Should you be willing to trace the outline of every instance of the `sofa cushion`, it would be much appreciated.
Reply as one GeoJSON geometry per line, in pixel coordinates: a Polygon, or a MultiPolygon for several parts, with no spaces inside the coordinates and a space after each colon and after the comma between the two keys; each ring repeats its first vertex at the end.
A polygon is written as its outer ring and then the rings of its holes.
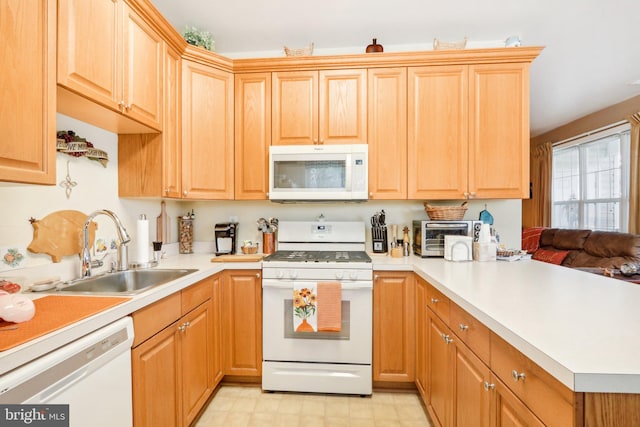
{"type": "Polygon", "coordinates": [[[547,229],[546,229],[541,232],[539,245],[540,247],[551,246],[553,245],[553,241],[555,234],[558,229],[556,228],[549,228],[547,229]]]}
{"type": "Polygon", "coordinates": [[[562,264],[562,263],[569,253],[569,251],[550,250],[541,248],[534,252],[532,256],[533,259],[536,260],[554,264],[558,265],[562,264]]]}
{"type": "Polygon", "coordinates": [[[584,248],[585,242],[591,233],[591,230],[558,229],[555,233],[552,244],[556,249],[567,250],[579,250],[584,248]]]}
{"type": "Polygon", "coordinates": [[[633,234],[611,232],[593,231],[584,244],[584,251],[589,254],[598,257],[636,257],[640,250],[640,236],[633,234]]]}
{"type": "Polygon", "coordinates": [[[534,253],[540,246],[540,240],[541,234],[546,227],[527,227],[522,230],[522,249],[527,251],[527,253],[534,253]]]}

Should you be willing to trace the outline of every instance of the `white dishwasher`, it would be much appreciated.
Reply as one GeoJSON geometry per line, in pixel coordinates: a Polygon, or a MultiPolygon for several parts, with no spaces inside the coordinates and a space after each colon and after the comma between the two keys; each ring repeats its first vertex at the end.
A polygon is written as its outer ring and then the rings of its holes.
{"type": "Polygon", "coordinates": [[[133,324],[130,317],[125,317],[45,355],[0,377],[0,404],[69,404],[69,426],[74,427],[92,426],[97,427],[127,427],[132,425],[131,347],[133,340],[133,324]]]}

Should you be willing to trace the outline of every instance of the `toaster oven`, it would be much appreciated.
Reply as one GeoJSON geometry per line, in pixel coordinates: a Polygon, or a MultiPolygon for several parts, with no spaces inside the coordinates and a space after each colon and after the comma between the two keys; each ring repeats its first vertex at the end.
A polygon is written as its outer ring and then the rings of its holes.
{"type": "Polygon", "coordinates": [[[453,220],[449,221],[441,220],[413,220],[413,249],[415,254],[422,257],[444,257],[445,244],[444,243],[446,235],[468,236],[472,237],[474,242],[478,240],[482,221],[466,220],[453,220]]]}

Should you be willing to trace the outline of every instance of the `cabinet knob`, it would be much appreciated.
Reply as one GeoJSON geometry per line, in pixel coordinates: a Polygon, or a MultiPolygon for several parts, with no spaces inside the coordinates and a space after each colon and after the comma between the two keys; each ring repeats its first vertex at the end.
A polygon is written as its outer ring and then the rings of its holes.
{"type": "Polygon", "coordinates": [[[187,196],[188,192],[189,191],[185,190],[183,192],[183,196],[187,196]]]}
{"type": "Polygon", "coordinates": [[[446,344],[449,344],[453,342],[454,340],[447,334],[442,334],[442,337],[446,344]]]}
{"type": "Polygon", "coordinates": [[[377,275],[374,275],[374,281],[377,281],[379,279],[379,275],[375,274],[377,275]]]}
{"type": "Polygon", "coordinates": [[[313,139],[313,144],[318,144],[318,139],[313,139]]]}
{"type": "Polygon", "coordinates": [[[256,273],[256,278],[260,278],[260,273],[256,273]]]}
{"type": "Polygon", "coordinates": [[[489,391],[494,389],[495,388],[495,384],[489,383],[488,381],[484,381],[483,386],[485,391],[489,391]]]}
{"type": "Polygon", "coordinates": [[[324,140],[322,139],[320,139],[319,142],[319,144],[324,144],[324,140]]]}
{"type": "Polygon", "coordinates": [[[118,107],[121,109],[119,110],[124,110],[125,106],[125,102],[124,101],[120,101],[119,103],[118,101],[118,107]]]}
{"type": "Polygon", "coordinates": [[[127,104],[124,106],[125,110],[129,111],[132,107],[131,104],[127,104]]]}
{"type": "Polygon", "coordinates": [[[514,381],[518,381],[521,379],[524,381],[526,377],[524,372],[520,373],[516,370],[513,370],[512,373],[512,379],[513,377],[514,381]]]}
{"type": "Polygon", "coordinates": [[[469,194],[469,198],[474,198],[476,197],[476,193],[474,192],[470,192],[469,194]]]}
{"type": "Polygon", "coordinates": [[[464,192],[463,194],[465,198],[468,198],[469,197],[469,193],[468,192],[464,192]]]}
{"type": "Polygon", "coordinates": [[[469,326],[461,323],[460,322],[459,327],[460,331],[465,331],[469,329],[469,326]]]}
{"type": "Polygon", "coordinates": [[[431,298],[431,302],[432,304],[436,304],[440,301],[436,298],[431,298]]]}

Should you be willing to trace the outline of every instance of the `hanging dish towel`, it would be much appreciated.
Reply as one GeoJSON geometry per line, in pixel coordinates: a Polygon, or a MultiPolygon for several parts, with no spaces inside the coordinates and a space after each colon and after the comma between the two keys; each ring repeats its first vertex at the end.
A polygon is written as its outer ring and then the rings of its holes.
{"type": "Polygon", "coordinates": [[[341,310],[342,306],[341,293],[341,282],[320,282],[317,284],[318,314],[317,319],[318,331],[323,332],[341,332],[341,310]]]}
{"type": "Polygon", "coordinates": [[[317,307],[317,297],[315,287],[310,287],[306,284],[302,285],[294,283],[293,292],[293,328],[295,332],[317,332],[317,315],[316,311],[317,307]]]}

